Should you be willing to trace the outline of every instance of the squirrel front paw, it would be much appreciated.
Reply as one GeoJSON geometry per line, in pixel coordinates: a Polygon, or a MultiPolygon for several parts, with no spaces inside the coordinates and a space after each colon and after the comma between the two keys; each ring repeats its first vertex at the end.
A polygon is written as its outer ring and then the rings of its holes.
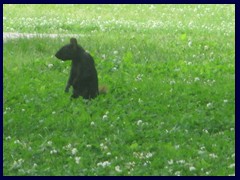
{"type": "Polygon", "coordinates": [[[76,94],[72,94],[71,98],[75,98],[74,99],[79,97],[80,96],[76,94]]]}
{"type": "Polygon", "coordinates": [[[65,90],[66,93],[70,92],[69,91],[69,87],[66,87],[65,90]]]}

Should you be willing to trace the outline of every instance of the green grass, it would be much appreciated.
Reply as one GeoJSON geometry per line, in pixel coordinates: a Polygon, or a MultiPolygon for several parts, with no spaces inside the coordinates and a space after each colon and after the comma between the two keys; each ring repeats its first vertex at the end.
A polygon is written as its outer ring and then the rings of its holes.
{"type": "Polygon", "coordinates": [[[84,35],[77,39],[81,45],[91,53],[95,60],[100,84],[108,86],[109,92],[91,101],[80,99],[70,101],[71,94],[63,93],[69,74],[70,62],[61,62],[54,57],[55,52],[69,41],[68,37],[19,39],[9,40],[4,43],[3,54],[4,95],[3,104],[4,124],[3,141],[3,169],[4,175],[227,175],[235,175],[235,34],[235,5],[75,5],[4,5],[3,21],[4,32],[75,34],[84,35]]]}

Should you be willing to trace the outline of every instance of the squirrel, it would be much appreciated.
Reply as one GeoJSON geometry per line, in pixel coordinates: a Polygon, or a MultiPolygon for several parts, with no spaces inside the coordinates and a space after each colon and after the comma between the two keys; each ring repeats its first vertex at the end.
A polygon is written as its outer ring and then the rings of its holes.
{"type": "Polygon", "coordinates": [[[59,49],[55,55],[55,57],[63,61],[71,60],[72,61],[69,79],[65,88],[65,92],[69,92],[69,89],[72,85],[73,89],[73,93],[71,97],[73,98],[77,98],[81,96],[85,99],[92,99],[96,97],[100,94],[105,94],[107,91],[106,86],[98,87],[98,79],[97,70],[96,70],[93,57],[88,53],[77,43],[77,39],[75,38],[71,38],[70,40],[70,44],[68,44],[59,49]]]}

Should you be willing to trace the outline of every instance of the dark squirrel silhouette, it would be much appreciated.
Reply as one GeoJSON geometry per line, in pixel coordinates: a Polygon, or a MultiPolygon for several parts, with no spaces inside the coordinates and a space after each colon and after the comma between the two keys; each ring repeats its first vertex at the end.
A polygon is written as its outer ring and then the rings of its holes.
{"type": "MultiPolygon", "coordinates": [[[[98,79],[97,72],[95,66],[94,61],[91,55],[84,50],[77,42],[77,38],[71,38],[70,40],[70,44],[68,44],[62,47],[55,55],[58,59],[65,61],[68,60],[72,60],[72,62],[70,74],[65,90],[65,92],[69,92],[69,89],[72,85],[73,89],[73,93],[71,97],[73,98],[77,98],[81,96],[85,99],[92,99],[99,95],[98,79]]],[[[100,90],[101,93],[105,93],[107,88],[103,87],[100,90]]]]}

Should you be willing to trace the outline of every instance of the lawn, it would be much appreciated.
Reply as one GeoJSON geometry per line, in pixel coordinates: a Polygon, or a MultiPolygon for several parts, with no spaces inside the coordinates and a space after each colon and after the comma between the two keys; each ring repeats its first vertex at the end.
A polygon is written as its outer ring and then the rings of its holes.
{"type": "Polygon", "coordinates": [[[60,34],[57,38],[41,37],[12,39],[4,42],[3,48],[3,175],[131,175],[189,176],[194,175],[235,175],[235,5],[229,5],[3,5],[3,32],[12,32],[48,34],[60,34]],[[70,61],[62,62],[53,56],[59,48],[68,43],[70,38],[65,34],[78,34],[78,41],[94,58],[100,85],[108,86],[108,93],[90,101],[81,98],[70,100],[71,93],[64,92],[70,69],[70,61]]]}

